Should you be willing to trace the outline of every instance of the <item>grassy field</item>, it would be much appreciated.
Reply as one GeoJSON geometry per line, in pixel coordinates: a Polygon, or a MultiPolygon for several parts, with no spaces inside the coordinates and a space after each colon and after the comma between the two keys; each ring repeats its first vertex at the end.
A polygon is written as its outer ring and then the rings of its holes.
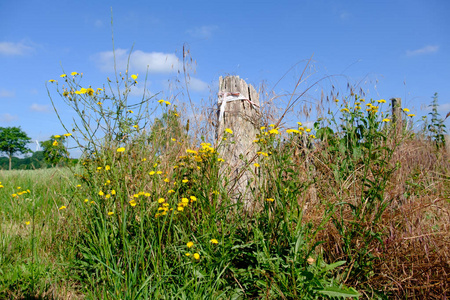
{"type": "Polygon", "coordinates": [[[234,168],[221,154],[237,141],[231,128],[227,128],[216,141],[210,123],[187,126],[181,111],[166,100],[155,101],[160,114],[151,118],[128,109],[124,98],[107,96],[74,86],[79,93],[61,92],[61,96],[77,112],[77,100],[90,107],[92,115],[81,114],[74,138],[84,137],[85,152],[77,168],[0,172],[1,225],[0,250],[0,298],[89,299],[321,299],[325,298],[410,299],[440,299],[449,295],[450,213],[449,156],[437,131],[430,131],[430,126],[419,132],[410,131],[413,115],[403,110],[404,126],[397,127],[389,116],[390,109],[385,100],[366,100],[354,95],[330,103],[330,114],[309,128],[299,122],[288,129],[278,124],[262,124],[254,141],[256,157],[242,159],[250,182],[244,195],[235,192],[233,177],[234,168]],[[99,129],[89,127],[92,123],[101,125],[102,135],[96,135],[99,129]]]}

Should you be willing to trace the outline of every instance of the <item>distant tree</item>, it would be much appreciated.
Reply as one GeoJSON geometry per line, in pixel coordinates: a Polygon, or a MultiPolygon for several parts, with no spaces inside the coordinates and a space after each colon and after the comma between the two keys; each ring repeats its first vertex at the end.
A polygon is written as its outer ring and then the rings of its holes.
{"type": "Polygon", "coordinates": [[[69,153],[65,145],[66,136],[53,135],[49,140],[40,143],[43,150],[45,160],[53,166],[67,162],[69,159],[69,153]]]}
{"type": "Polygon", "coordinates": [[[22,131],[20,127],[0,127],[0,152],[4,153],[8,156],[9,160],[9,170],[11,170],[11,160],[13,155],[17,153],[23,154],[33,152],[25,146],[28,144],[31,139],[24,131],[22,131]]]}

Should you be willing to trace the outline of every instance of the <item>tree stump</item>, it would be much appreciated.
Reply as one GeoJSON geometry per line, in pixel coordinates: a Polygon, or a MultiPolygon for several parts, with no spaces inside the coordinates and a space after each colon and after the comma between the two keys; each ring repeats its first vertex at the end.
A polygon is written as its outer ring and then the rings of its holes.
{"type": "Polygon", "coordinates": [[[219,107],[218,118],[219,120],[216,135],[219,143],[221,143],[220,152],[225,163],[220,172],[229,178],[230,186],[229,194],[234,202],[240,201],[244,204],[244,208],[248,210],[252,207],[250,190],[254,184],[252,184],[252,173],[248,170],[250,161],[256,154],[256,146],[254,141],[259,130],[261,123],[259,104],[259,95],[253,86],[248,84],[238,76],[228,76],[224,78],[219,77],[219,94],[218,103],[219,107]],[[233,130],[233,134],[225,133],[226,128],[233,130]]]}

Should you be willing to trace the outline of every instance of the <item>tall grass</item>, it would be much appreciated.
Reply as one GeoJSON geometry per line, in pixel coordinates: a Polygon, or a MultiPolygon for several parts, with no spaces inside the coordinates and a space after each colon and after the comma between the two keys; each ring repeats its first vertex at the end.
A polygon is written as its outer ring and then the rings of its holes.
{"type": "Polygon", "coordinates": [[[390,106],[383,100],[366,100],[352,94],[331,104],[328,116],[309,129],[300,123],[287,130],[272,123],[262,127],[254,141],[259,156],[246,164],[252,178],[246,195],[234,195],[230,177],[233,167],[220,155],[234,133],[230,128],[225,131],[221,140],[214,140],[204,127],[186,125],[182,110],[166,99],[146,98],[136,104],[128,102],[129,87],[139,79],[127,73],[118,77],[119,90],[82,88],[79,73],[64,77],[66,88],[56,90],[78,116],[71,134],[85,152],[76,170],[58,169],[1,173],[2,229],[0,264],[2,274],[0,294],[4,297],[45,296],[57,298],[130,299],[310,299],[342,297],[387,298],[437,298],[448,293],[449,187],[448,155],[443,148],[433,147],[426,139],[404,128],[396,128],[389,116],[390,106]],[[252,200],[252,209],[235,200],[240,198],[252,200]]]}

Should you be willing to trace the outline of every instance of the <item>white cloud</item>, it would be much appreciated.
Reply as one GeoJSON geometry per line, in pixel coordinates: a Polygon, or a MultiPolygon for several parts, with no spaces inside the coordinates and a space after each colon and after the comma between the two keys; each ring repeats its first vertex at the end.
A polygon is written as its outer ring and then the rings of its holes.
{"type": "Polygon", "coordinates": [[[419,49],[413,50],[407,50],[406,53],[407,56],[414,56],[428,54],[435,53],[439,50],[439,46],[435,45],[428,45],[424,47],[419,49]]]}
{"type": "Polygon", "coordinates": [[[94,22],[94,26],[98,28],[104,27],[103,26],[103,22],[101,20],[97,20],[94,22]]]}
{"type": "Polygon", "coordinates": [[[132,86],[129,94],[132,96],[141,97],[144,95],[144,91],[145,93],[145,97],[147,98],[151,96],[151,92],[146,88],[142,86],[132,86]]]}
{"type": "MultiPolygon", "coordinates": [[[[144,52],[140,50],[135,50],[131,55],[129,65],[130,71],[135,72],[140,72],[144,74],[147,72],[147,66],[149,73],[169,73],[178,71],[180,69],[181,65],[180,61],[176,55],[172,53],[152,52],[144,52]]],[[[114,53],[110,50],[105,52],[100,52],[92,57],[96,62],[101,71],[106,72],[110,72],[114,71],[114,53]]],[[[115,52],[117,70],[123,71],[127,68],[129,52],[125,49],[117,49],[115,52]]]]}
{"type": "Polygon", "coordinates": [[[208,39],[208,38],[212,37],[213,31],[214,31],[219,27],[215,26],[203,26],[199,27],[196,27],[192,29],[187,30],[186,32],[193,37],[196,38],[208,39]]]}
{"type": "Polygon", "coordinates": [[[16,115],[12,115],[8,113],[5,113],[0,115],[0,122],[8,123],[12,122],[16,120],[18,120],[18,116],[16,115]]]}
{"type": "Polygon", "coordinates": [[[8,42],[0,42],[0,55],[24,55],[32,51],[33,47],[27,45],[23,42],[16,43],[8,42]]]}
{"type": "Polygon", "coordinates": [[[188,81],[189,88],[194,91],[200,92],[205,91],[208,89],[209,85],[205,82],[199,79],[192,77],[190,77],[190,78],[188,81]]]}
{"type": "Polygon", "coordinates": [[[34,103],[30,106],[30,110],[36,112],[50,112],[50,106],[48,105],[40,105],[36,103],[34,103]]]}
{"type": "Polygon", "coordinates": [[[341,20],[345,20],[349,19],[351,15],[349,15],[351,14],[345,11],[342,11],[339,15],[339,16],[341,20]]]}
{"type": "Polygon", "coordinates": [[[15,92],[13,91],[8,90],[0,89],[0,98],[10,98],[15,97],[15,92]]]}

